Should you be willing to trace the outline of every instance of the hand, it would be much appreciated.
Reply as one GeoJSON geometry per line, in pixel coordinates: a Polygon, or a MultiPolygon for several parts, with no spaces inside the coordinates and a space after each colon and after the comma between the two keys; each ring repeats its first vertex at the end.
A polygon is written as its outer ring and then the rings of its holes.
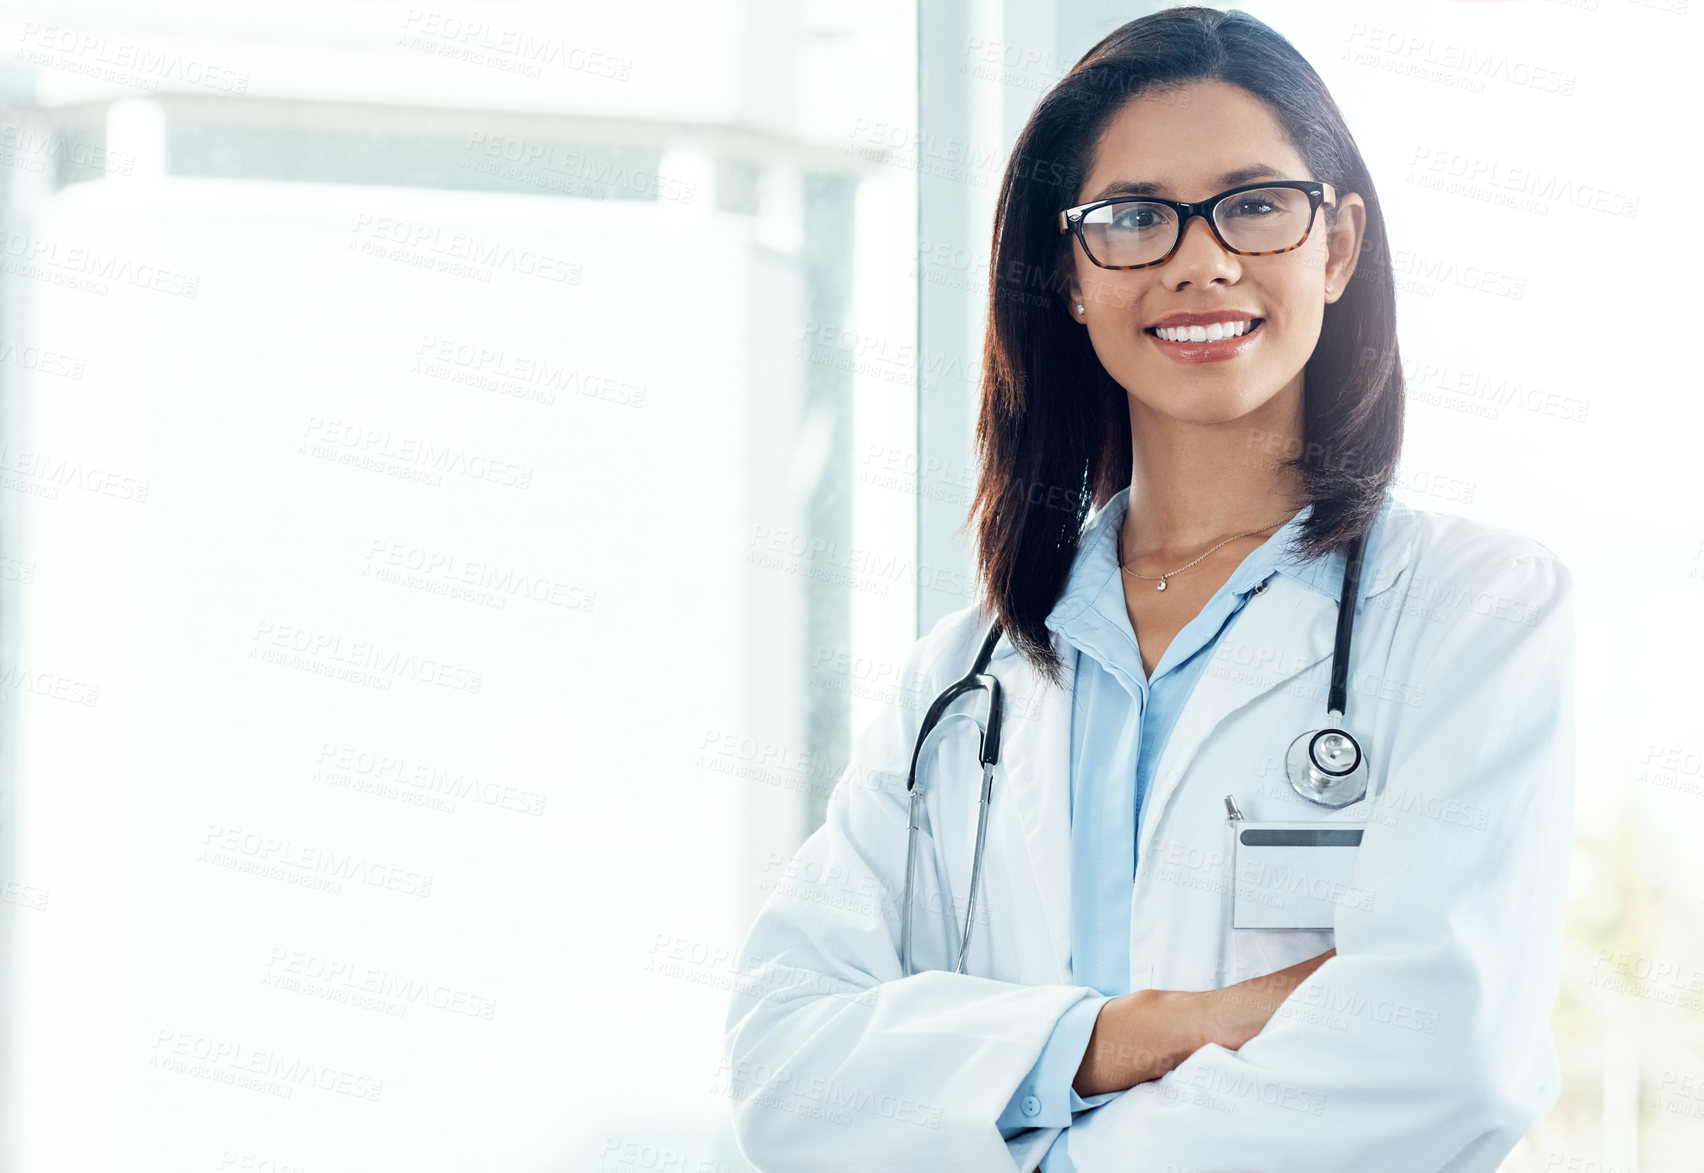
{"type": "Polygon", "coordinates": [[[1197,995],[1199,1002],[1195,1008],[1203,1031],[1202,1042],[1213,1042],[1232,1050],[1238,1049],[1262,1030],[1277,1009],[1294,989],[1335,953],[1333,949],[1278,971],[1197,995]]]}
{"type": "Polygon", "coordinates": [[[1110,999],[1099,1013],[1072,1088],[1083,1098],[1128,1088],[1164,1075],[1210,1041],[1234,1051],[1259,1032],[1292,990],[1336,952],[1334,948],[1288,968],[1216,990],[1201,992],[1146,989],[1110,999]]]}

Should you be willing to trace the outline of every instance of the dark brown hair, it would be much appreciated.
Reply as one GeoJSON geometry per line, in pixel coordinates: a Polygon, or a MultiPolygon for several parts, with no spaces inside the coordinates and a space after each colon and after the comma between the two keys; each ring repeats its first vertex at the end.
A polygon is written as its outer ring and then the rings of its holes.
{"type": "Polygon", "coordinates": [[[1073,270],[1073,236],[1058,232],[1057,213],[1075,201],[1104,128],[1131,98],[1184,83],[1217,80],[1239,86],[1270,106],[1314,178],[1363,197],[1368,219],[1354,280],[1326,311],[1317,347],[1306,365],[1303,450],[1284,452],[1284,464],[1298,469],[1313,507],[1292,552],[1303,557],[1321,556],[1372,526],[1395,471],[1402,435],[1403,381],[1397,346],[1394,286],[1382,212],[1362,155],[1320,76],[1284,37],[1246,12],[1180,6],[1131,21],[1106,36],[1042,97],[1018,137],[1003,177],[993,225],[989,297],[976,442],[981,470],[971,513],[977,524],[978,571],[987,604],[1018,650],[1055,684],[1063,673],[1044,621],[1064,590],[1087,516],[1131,482],[1132,457],[1127,395],[1102,366],[1085,331],[1069,317],[1062,294],[1073,270]]]}

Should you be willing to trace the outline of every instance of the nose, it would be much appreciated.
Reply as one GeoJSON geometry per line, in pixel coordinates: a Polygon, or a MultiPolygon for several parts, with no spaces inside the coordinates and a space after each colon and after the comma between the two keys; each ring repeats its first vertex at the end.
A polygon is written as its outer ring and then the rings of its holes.
{"type": "Polygon", "coordinates": [[[1208,284],[1215,280],[1235,281],[1240,274],[1240,258],[1222,247],[1205,215],[1198,213],[1189,217],[1184,226],[1182,238],[1175,253],[1161,268],[1167,278],[1177,287],[1190,283],[1208,284]]]}

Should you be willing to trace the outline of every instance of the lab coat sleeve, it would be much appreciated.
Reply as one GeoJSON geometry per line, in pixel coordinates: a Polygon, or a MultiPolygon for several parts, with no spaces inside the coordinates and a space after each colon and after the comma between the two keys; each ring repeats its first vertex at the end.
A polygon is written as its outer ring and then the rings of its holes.
{"type": "Polygon", "coordinates": [[[1323,1173],[1383,1170],[1491,1173],[1556,1100],[1561,1082],[1548,1024],[1558,983],[1572,832],[1574,639],[1570,572],[1550,555],[1506,553],[1449,582],[1455,608],[1412,654],[1413,679],[1396,683],[1423,686],[1423,701],[1391,725],[1385,785],[1365,828],[1350,899],[1338,901],[1334,955],[1297,987],[1259,1034],[1235,1051],[1210,1042],[1162,1078],[1142,1084],[1074,1122],[1062,1139],[1078,1172],[1323,1173]]]}
{"type": "Polygon", "coordinates": [[[1003,1135],[1010,1137],[1027,1128],[1067,1126],[1075,1114],[1110,1099],[1116,1092],[1083,1099],[1072,1086],[1085,1054],[1100,1010],[1111,998],[1098,995],[1080,1001],[1067,1010],[1056,1025],[1039,1058],[1014,1092],[998,1121],[1003,1135]]]}
{"type": "MultiPolygon", "coordinates": [[[[937,968],[902,977],[898,947],[908,819],[905,780],[921,715],[940,684],[919,671],[944,630],[945,620],[909,652],[903,678],[917,689],[909,703],[891,705],[857,736],[850,763],[831,796],[824,822],[781,869],[740,951],[741,982],[731,997],[725,1022],[722,1092],[730,1099],[735,1137],[746,1159],[759,1170],[871,1173],[1032,1170],[1058,1130],[1031,1129],[1007,1141],[996,1122],[1068,1008],[1099,991],[1082,985],[1013,983],[937,968]]],[[[930,894],[941,892],[932,842],[920,835],[915,935],[928,941],[930,894]]]]}

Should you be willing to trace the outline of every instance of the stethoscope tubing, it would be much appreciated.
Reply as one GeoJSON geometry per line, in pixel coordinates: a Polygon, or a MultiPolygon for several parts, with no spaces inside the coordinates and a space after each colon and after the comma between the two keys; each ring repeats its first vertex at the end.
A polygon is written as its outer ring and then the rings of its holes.
{"type": "MultiPolygon", "coordinates": [[[[912,915],[917,834],[926,812],[923,804],[925,787],[917,786],[917,769],[925,748],[941,726],[945,709],[967,691],[981,691],[984,695],[984,719],[979,724],[979,757],[983,773],[973,865],[965,925],[954,972],[962,973],[967,957],[983,858],[994,767],[999,757],[1003,700],[1000,681],[986,670],[1003,629],[997,621],[991,625],[970,671],[936,698],[925,715],[908,774],[908,839],[904,895],[902,905],[901,944],[902,974],[909,977],[912,972],[912,915]]],[[[974,721],[970,714],[954,714],[974,721]]]]}
{"type": "Polygon", "coordinates": [[[1339,601],[1327,704],[1328,712],[1341,719],[1346,710],[1347,680],[1355,610],[1359,595],[1359,589],[1367,534],[1363,532],[1352,539],[1347,554],[1339,601]]]}

